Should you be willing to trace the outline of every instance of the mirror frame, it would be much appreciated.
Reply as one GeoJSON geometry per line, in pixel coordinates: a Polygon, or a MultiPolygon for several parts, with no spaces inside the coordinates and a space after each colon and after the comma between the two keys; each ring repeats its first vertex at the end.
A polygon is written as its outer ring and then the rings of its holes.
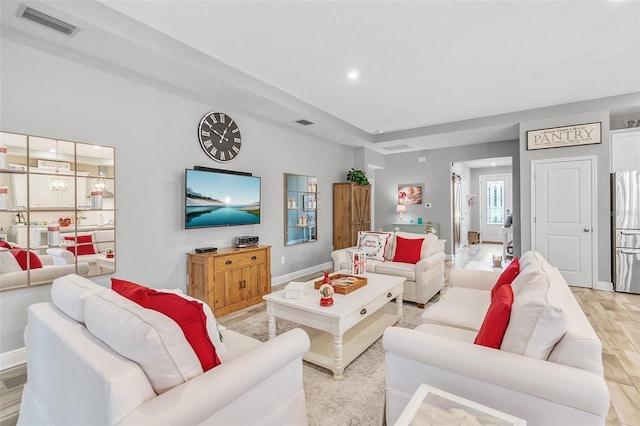
{"type": "Polygon", "coordinates": [[[52,283],[55,278],[72,273],[90,277],[116,272],[115,246],[116,240],[115,147],[0,131],[0,246],[0,258],[0,291],[52,283]]]}

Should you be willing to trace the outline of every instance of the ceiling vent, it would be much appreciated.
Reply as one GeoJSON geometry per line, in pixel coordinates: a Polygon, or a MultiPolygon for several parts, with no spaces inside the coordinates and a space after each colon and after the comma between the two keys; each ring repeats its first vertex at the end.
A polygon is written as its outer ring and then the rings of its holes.
{"type": "Polygon", "coordinates": [[[300,119],[302,120],[298,120],[295,122],[304,126],[306,126],[314,124],[314,123],[305,119],[300,119]]]}
{"type": "Polygon", "coordinates": [[[411,147],[405,144],[403,145],[391,146],[387,147],[383,147],[384,150],[391,151],[395,151],[399,150],[410,149],[411,147]]]}
{"type": "Polygon", "coordinates": [[[25,5],[21,5],[17,14],[18,16],[32,21],[57,31],[69,36],[72,36],[79,31],[79,28],[73,25],[58,19],[32,8],[25,5]]]}

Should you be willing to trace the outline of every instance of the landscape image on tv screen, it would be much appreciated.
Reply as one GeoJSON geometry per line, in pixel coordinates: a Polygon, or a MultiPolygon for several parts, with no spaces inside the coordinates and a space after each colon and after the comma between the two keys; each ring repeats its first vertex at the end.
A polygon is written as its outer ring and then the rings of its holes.
{"type": "Polygon", "coordinates": [[[193,228],[225,226],[260,224],[260,187],[261,181],[259,177],[195,170],[188,169],[186,173],[185,182],[185,228],[193,228]]]}

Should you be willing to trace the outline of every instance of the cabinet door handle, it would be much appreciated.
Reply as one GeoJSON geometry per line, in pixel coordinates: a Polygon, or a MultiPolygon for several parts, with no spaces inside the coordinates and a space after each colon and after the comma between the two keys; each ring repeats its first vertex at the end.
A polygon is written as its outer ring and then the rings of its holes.
{"type": "Polygon", "coordinates": [[[360,312],[361,315],[363,315],[367,313],[367,309],[366,308],[362,308],[362,310],[360,312]]]}
{"type": "Polygon", "coordinates": [[[620,253],[630,255],[636,255],[640,254],[640,250],[628,249],[622,249],[621,248],[620,253]]]}
{"type": "Polygon", "coordinates": [[[388,292],[387,295],[388,298],[391,298],[392,297],[392,293],[390,292],[388,292]]]}
{"type": "Polygon", "coordinates": [[[257,260],[257,258],[255,255],[251,257],[251,260],[257,260]]]}
{"type": "Polygon", "coordinates": [[[242,281],[239,281],[239,289],[242,289],[242,281]]]}
{"type": "Polygon", "coordinates": [[[228,260],[224,263],[227,265],[231,265],[232,263],[232,261],[230,260],[228,260]]]}

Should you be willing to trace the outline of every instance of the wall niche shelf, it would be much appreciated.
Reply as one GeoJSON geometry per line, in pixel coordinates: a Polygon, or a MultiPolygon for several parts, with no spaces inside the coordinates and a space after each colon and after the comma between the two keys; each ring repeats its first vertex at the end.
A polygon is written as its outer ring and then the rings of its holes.
{"type": "Polygon", "coordinates": [[[284,173],[284,209],[285,213],[284,218],[285,224],[284,241],[285,245],[292,245],[317,241],[318,190],[316,177],[301,175],[290,174],[284,173]]]}

